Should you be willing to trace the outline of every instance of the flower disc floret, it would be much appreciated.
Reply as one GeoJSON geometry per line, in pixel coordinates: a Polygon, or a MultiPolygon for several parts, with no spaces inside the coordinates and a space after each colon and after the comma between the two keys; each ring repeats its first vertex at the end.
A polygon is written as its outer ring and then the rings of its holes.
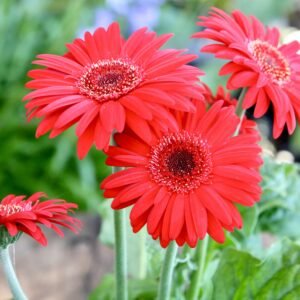
{"type": "Polygon", "coordinates": [[[166,186],[170,192],[187,193],[203,184],[209,183],[212,174],[212,162],[211,153],[206,140],[201,137],[201,135],[191,134],[186,131],[176,133],[166,134],[159,140],[157,145],[153,146],[151,150],[150,158],[148,167],[153,181],[162,186],[166,186]]]}
{"type": "Polygon", "coordinates": [[[250,52],[256,60],[262,72],[263,72],[275,83],[279,85],[285,84],[289,82],[291,78],[291,70],[289,64],[287,60],[278,49],[269,43],[265,41],[258,40],[254,40],[248,44],[248,48],[250,52]]]}
{"type": "Polygon", "coordinates": [[[31,203],[20,203],[18,204],[0,204],[0,216],[4,217],[12,215],[20,212],[29,211],[31,210],[31,203]]]}
{"type": "Polygon", "coordinates": [[[97,62],[86,67],[85,70],[78,80],[77,85],[81,94],[95,100],[102,102],[110,100],[116,100],[125,95],[139,85],[143,79],[143,72],[141,68],[127,59],[104,59],[97,62]]]}

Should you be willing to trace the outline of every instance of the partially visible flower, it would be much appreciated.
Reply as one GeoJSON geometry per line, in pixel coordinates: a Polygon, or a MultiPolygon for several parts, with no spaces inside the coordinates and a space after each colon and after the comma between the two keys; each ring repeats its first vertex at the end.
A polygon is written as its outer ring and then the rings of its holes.
{"type": "MultiPolygon", "coordinates": [[[[205,84],[203,84],[205,91],[203,94],[208,105],[210,106],[217,102],[218,101],[222,100],[223,102],[223,107],[233,106],[235,110],[238,102],[238,100],[236,99],[231,97],[230,93],[223,88],[225,87],[219,86],[218,86],[216,94],[214,95],[209,87],[205,84]]],[[[241,123],[239,134],[245,134],[243,133],[253,134],[257,137],[257,141],[261,139],[257,126],[256,122],[247,118],[247,116],[244,116],[241,123]]]]}
{"type": "Polygon", "coordinates": [[[47,246],[47,240],[43,232],[40,227],[40,224],[55,231],[58,235],[63,237],[64,235],[58,225],[69,229],[76,233],[80,227],[80,221],[68,214],[78,207],[73,203],[68,203],[64,200],[60,199],[53,199],[44,201],[40,201],[40,197],[46,197],[45,193],[39,192],[34,194],[27,199],[23,196],[18,196],[11,194],[5,197],[0,203],[0,247],[4,248],[9,244],[14,242],[19,236],[23,232],[29,235],[43,246],[47,246]]]}
{"type": "Polygon", "coordinates": [[[42,118],[36,132],[37,137],[50,131],[50,138],[55,137],[73,125],[77,122],[76,134],[78,138],[78,157],[83,158],[94,143],[99,150],[107,148],[113,131],[122,132],[126,123],[135,133],[151,138],[147,133],[147,122],[155,117],[162,119],[166,124],[171,123],[167,107],[185,111],[191,111],[195,108],[188,99],[194,97],[199,97],[200,86],[197,84],[199,75],[203,74],[198,68],[186,65],[194,59],[195,55],[183,54],[182,50],[167,49],[159,50],[172,35],[166,34],[159,37],[153,32],[148,32],[145,27],[135,32],[126,40],[121,36],[118,23],[112,23],[108,29],[98,28],[93,35],[87,31],[83,39],[77,39],[71,44],[66,45],[69,51],[63,56],[48,54],[38,55],[39,60],[32,62],[47,68],[31,70],[28,74],[33,80],[27,83],[27,87],[35,90],[25,96],[28,119],[37,118],[42,118]]]}
{"type": "Polygon", "coordinates": [[[221,100],[223,101],[223,105],[224,107],[231,106],[231,105],[236,106],[237,102],[237,100],[231,97],[230,93],[229,92],[225,90],[223,86],[218,86],[215,96],[209,86],[203,83],[204,89],[204,93],[203,93],[205,100],[209,105],[213,105],[216,102],[221,100]]]}
{"type": "Polygon", "coordinates": [[[274,115],[273,136],[276,138],[281,134],[286,123],[289,134],[294,132],[296,125],[296,119],[300,120],[300,104],[299,100],[300,80],[300,56],[298,52],[300,49],[300,43],[295,41],[288,44],[279,45],[280,34],[278,28],[273,28],[265,27],[258,19],[253,16],[248,17],[239,11],[235,11],[230,14],[214,7],[209,17],[202,16],[198,25],[206,27],[204,31],[194,34],[194,37],[210,39],[217,42],[206,46],[201,49],[202,52],[212,53],[218,58],[229,60],[220,71],[220,75],[226,75],[231,74],[227,84],[228,89],[248,88],[243,104],[244,110],[255,105],[254,115],[257,119],[265,114],[271,103],[274,109],[274,115]]]}
{"type": "Polygon", "coordinates": [[[186,243],[192,247],[196,245],[199,239],[203,239],[207,233],[215,240],[221,244],[225,239],[223,229],[231,231],[242,226],[242,219],[234,203],[251,206],[260,199],[261,191],[259,184],[261,178],[258,169],[262,162],[260,155],[261,150],[254,135],[245,133],[241,135],[232,137],[240,120],[235,114],[233,106],[223,107],[223,101],[218,101],[206,112],[206,105],[198,100],[196,113],[174,112],[178,128],[163,132],[160,127],[153,125],[152,137],[150,141],[138,137],[130,130],[121,134],[114,135],[117,146],[109,147],[106,164],[114,166],[129,167],[112,175],[102,181],[101,188],[105,190],[104,197],[113,198],[112,208],[120,209],[133,205],[130,215],[130,221],[135,233],[146,225],[149,233],[155,239],[159,238],[162,246],[166,248],[173,239],[180,245],[186,243]]]}

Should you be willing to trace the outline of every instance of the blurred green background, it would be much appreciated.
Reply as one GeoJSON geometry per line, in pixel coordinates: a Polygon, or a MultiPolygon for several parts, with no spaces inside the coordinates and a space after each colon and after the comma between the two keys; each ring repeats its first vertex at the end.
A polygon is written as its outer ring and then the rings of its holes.
{"type": "MultiPolygon", "coordinates": [[[[254,14],[266,23],[279,26],[284,29],[291,25],[296,26],[299,19],[300,9],[298,1],[290,0],[281,1],[277,0],[187,0],[124,0],[101,1],[93,0],[0,0],[0,6],[0,142],[0,198],[9,193],[29,195],[36,191],[44,191],[51,197],[61,197],[79,204],[82,210],[99,211],[99,203],[102,198],[98,183],[111,171],[104,164],[104,154],[93,149],[85,159],[80,162],[76,157],[76,140],[72,129],[53,140],[49,140],[47,135],[35,140],[36,122],[27,123],[22,98],[27,92],[23,85],[28,79],[25,73],[32,68],[31,62],[38,53],[49,53],[64,54],[65,44],[77,36],[82,36],[85,30],[93,30],[98,26],[107,26],[112,20],[120,21],[125,37],[138,28],[146,25],[160,33],[174,32],[175,36],[168,46],[183,48],[189,48],[191,52],[197,53],[201,42],[192,40],[188,37],[198,29],[195,24],[198,15],[206,14],[210,6],[216,6],[230,11],[236,7],[247,13],[254,14]]],[[[207,73],[204,80],[214,89],[220,83],[226,79],[216,76],[221,63],[202,55],[197,62],[207,73]]],[[[299,143],[296,138],[292,144],[294,151],[299,151],[299,143]]]]}

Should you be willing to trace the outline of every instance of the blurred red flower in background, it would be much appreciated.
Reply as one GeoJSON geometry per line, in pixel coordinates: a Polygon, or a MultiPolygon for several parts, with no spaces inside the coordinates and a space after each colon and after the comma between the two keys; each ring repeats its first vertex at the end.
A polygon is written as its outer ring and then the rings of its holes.
{"type": "Polygon", "coordinates": [[[113,166],[130,167],[109,176],[102,182],[101,188],[105,190],[104,196],[108,198],[113,197],[112,208],[119,209],[133,205],[130,215],[131,224],[134,232],[139,231],[146,223],[149,234],[155,239],[159,238],[162,246],[167,247],[171,240],[175,240],[180,245],[187,243],[192,247],[196,246],[198,240],[204,238],[207,233],[218,242],[223,243],[225,238],[223,228],[233,232],[235,227],[242,228],[242,219],[234,203],[250,206],[260,199],[261,191],[259,184],[261,179],[258,169],[262,162],[259,154],[261,150],[257,143],[257,137],[252,134],[245,133],[239,136],[232,137],[240,120],[235,114],[233,106],[223,108],[223,100],[213,104],[210,110],[206,113],[206,105],[200,101],[195,102],[197,109],[196,113],[173,112],[177,123],[177,129],[170,129],[167,133],[154,125],[151,142],[139,138],[130,130],[115,135],[116,146],[111,146],[107,152],[108,156],[106,163],[113,166]]]}
{"type": "MultiPolygon", "coordinates": [[[[39,192],[34,194],[25,200],[25,196],[18,196],[11,194],[5,197],[0,203],[0,229],[4,227],[6,228],[8,234],[12,237],[14,237],[18,234],[23,232],[29,235],[43,246],[47,246],[47,240],[39,225],[39,223],[55,231],[58,235],[63,237],[64,235],[60,228],[57,225],[68,228],[69,229],[76,233],[82,223],[77,219],[67,214],[77,207],[77,205],[73,203],[68,203],[64,200],[60,199],[53,199],[44,201],[40,201],[40,197],[47,197],[44,193],[39,192]]],[[[0,241],[0,244],[4,241],[0,241]]]]}
{"type": "Polygon", "coordinates": [[[31,70],[28,74],[33,80],[27,83],[27,87],[35,90],[26,95],[23,99],[30,101],[26,104],[28,120],[35,118],[42,118],[36,132],[37,138],[51,130],[50,138],[55,137],[77,122],[76,134],[78,138],[78,157],[83,158],[94,143],[99,151],[108,147],[111,134],[114,130],[122,133],[125,123],[139,134],[149,121],[156,117],[168,124],[170,115],[166,108],[174,108],[184,111],[192,111],[194,108],[189,98],[199,97],[200,86],[196,84],[203,73],[198,68],[186,65],[197,57],[190,54],[183,54],[183,50],[166,49],[159,50],[170,38],[172,34],[166,34],[159,37],[153,32],[148,32],[145,27],[135,32],[126,40],[121,36],[118,23],[112,23],[108,29],[99,28],[92,34],[86,31],[84,39],[75,39],[73,43],[67,45],[69,52],[62,56],[50,54],[38,55],[39,60],[32,62],[47,68],[31,70]]]}
{"type": "MultiPolygon", "coordinates": [[[[209,106],[213,105],[216,102],[222,100],[223,102],[223,107],[233,106],[236,110],[237,103],[238,105],[238,100],[234,98],[232,98],[229,92],[225,90],[222,86],[218,86],[216,94],[214,95],[209,87],[205,84],[203,84],[205,90],[203,94],[206,102],[209,106]]],[[[248,117],[244,116],[241,123],[240,127],[239,134],[247,133],[256,135],[258,140],[262,139],[258,130],[256,122],[247,118],[248,117]]]]}
{"type": "Polygon", "coordinates": [[[294,132],[296,125],[296,118],[300,121],[300,104],[298,92],[300,88],[300,56],[298,53],[300,46],[299,42],[295,41],[285,45],[279,46],[279,40],[280,34],[278,29],[266,27],[254,16],[247,17],[239,11],[235,11],[230,15],[219,9],[213,8],[209,17],[201,16],[198,25],[205,27],[204,31],[199,32],[193,35],[196,38],[204,38],[213,40],[217,43],[204,46],[200,51],[205,52],[212,53],[218,58],[229,60],[220,71],[220,75],[231,75],[227,83],[228,89],[248,88],[243,104],[244,110],[255,105],[254,115],[257,119],[265,114],[271,103],[273,104],[274,114],[273,136],[276,138],[281,134],[286,123],[289,134],[294,132]]]}

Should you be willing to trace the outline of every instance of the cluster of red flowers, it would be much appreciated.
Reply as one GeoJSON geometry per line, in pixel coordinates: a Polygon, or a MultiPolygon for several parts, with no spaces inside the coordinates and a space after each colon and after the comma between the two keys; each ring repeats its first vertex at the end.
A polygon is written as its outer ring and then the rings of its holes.
{"type": "MultiPolygon", "coordinates": [[[[192,247],[208,233],[215,241],[222,243],[225,238],[223,229],[230,231],[242,227],[242,219],[235,204],[250,206],[259,201],[261,193],[259,168],[263,162],[260,156],[259,136],[255,122],[244,117],[241,122],[235,113],[236,102],[221,86],[215,97],[208,87],[199,82],[202,71],[186,64],[197,58],[180,50],[160,49],[172,35],[167,34],[160,36],[143,28],[135,32],[126,40],[122,36],[118,25],[114,22],[108,29],[98,28],[94,34],[86,33],[83,39],[78,39],[67,45],[68,51],[62,56],[46,54],[40,55],[34,63],[46,67],[30,71],[29,76],[33,79],[26,86],[34,90],[25,96],[28,119],[42,118],[36,133],[37,137],[49,132],[51,139],[75,124],[78,138],[78,156],[83,159],[93,144],[108,155],[106,164],[126,168],[105,179],[101,185],[105,197],[113,198],[112,209],[121,209],[132,205],[130,220],[134,233],[146,225],[150,235],[165,247],[174,239],[180,246],[186,243],[192,247]],[[115,141],[115,146],[108,146],[112,135],[115,141]]],[[[232,74],[227,83],[227,89],[246,89],[245,98],[241,99],[244,110],[255,104],[255,118],[264,115],[271,103],[274,109],[274,136],[278,137],[286,124],[290,134],[295,130],[296,118],[300,119],[300,103],[296,96],[300,86],[300,56],[296,53],[300,48],[299,42],[279,46],[279,33],[277,29],[266,27],[254,17],[247,17],[237,10],[230,15],[218,9],[213,9],[209,17],[200,17],[200,26],[207,27],[193,37],[213,40],[217,43],[205,46],[201,51],[213,53],[218,58],[229,60],[220,71],[221,75],[232,74]]],[[[15,234],[17,227],[32,233],[33,222],[23,220],[18,226],[6,225],[11,234],[15,234]]],[[[38,211],[33,215],[41,222],[47,224],[38,211]]]]}

